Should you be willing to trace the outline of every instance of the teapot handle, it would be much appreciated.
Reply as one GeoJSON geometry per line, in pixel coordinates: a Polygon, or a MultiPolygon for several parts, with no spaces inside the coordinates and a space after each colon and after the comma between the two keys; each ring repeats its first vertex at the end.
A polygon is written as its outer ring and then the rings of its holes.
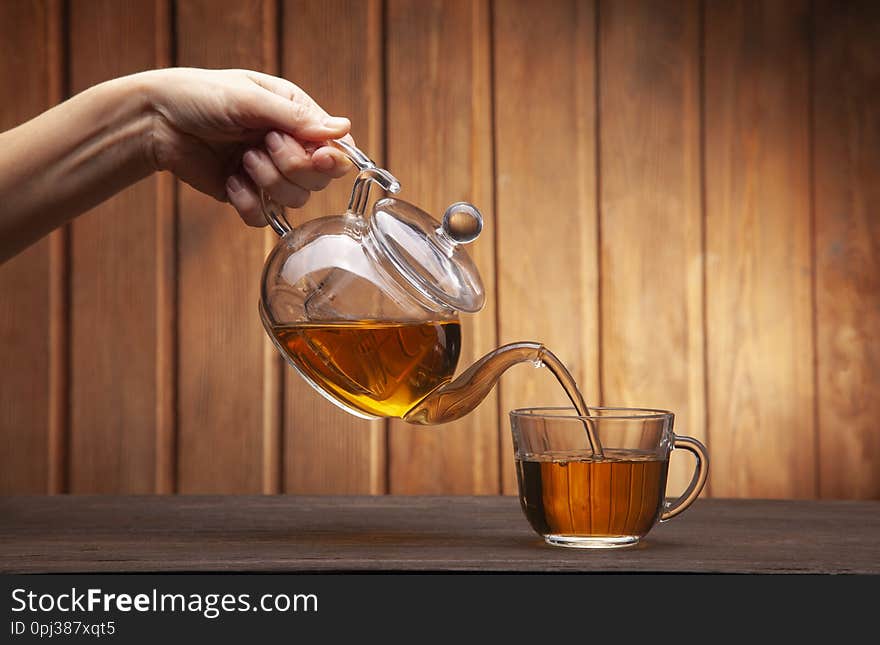
{"type": "MultiPolygon", "coordinates": [[[[386,170],[379,167],[365,154],[355,146],[345,141],[336,139],[327,142],[343,152],[359,170],[358,174],[353,187],[348,207],[349,211],[363,216],[368,201],[371,182],[376,182],[384,189],[393,194],[400,192],[400,184],[397,179],[386,170]]],[[[284,207],[273,200],[264,190],[260,189],[260,195],[262,211],[267,222],[278,235],[282,237],[294,229],[286,218],[284,207]]]]}
{"type": "Polygon", "coordinates": [[[260,191],[261,208],[264,216],[270,227],[281,237],[292,231],[292,227],[286,217],[284,207],[276,202],[261,188],[260,191]]]}

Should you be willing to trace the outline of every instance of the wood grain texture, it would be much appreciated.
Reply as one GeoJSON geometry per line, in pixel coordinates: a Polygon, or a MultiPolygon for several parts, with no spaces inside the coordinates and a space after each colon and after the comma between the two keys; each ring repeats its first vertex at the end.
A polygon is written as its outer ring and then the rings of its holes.
{"type": "MultiPolygon", "coordinates": [[[[878,247],[880,108],[877,2],[719,0],[711,2],[464,0],[225,0],[24,0],[0,3],[0,77],[11,90],[0,104],[0,129],[14,126],[76,91],[109,77],[168,64],[249,67],[285,75],[334,113],[349,116],[359,145],[403,180],[403,197],[437,215],[454,199],[471,199],[487,216],[483,237],[470,250],[481,268],[489,301],[482,313],[465,317],[463,366],[504,341],[544,340],[573,370],[590,403],[656,405],[677,412],[676,431],[705,439],[713,460],[708,492],[717,496],[880,498],[880,436],[874,429],[880,381],[878,247]]],[[[0,267],[0,492],[94,492],[489,493],[516,491],[507,411],[514,407],[567,402],[549,374],[521,366],[502,377],[499,389],[468,418],[449,427],[422,429],[395,423],[361,421],[329,405],[283,364],[258,322],[257,291],[263,260],[278,238],[243,227],[232,210],[162,174],[140,183],[0,267]]],[[[295,221],[343,211],[353,178],[348,175],[289,216],[295,221]]],[[[674,456],[669,494],[680,488],[689,460],[674,456]]]]}
{"type": "Polygon", "coordinates": [[[880,416],[880,349],[877,338],[880,331],[880,119],[880,6],[875,2],[832,3],[823,1],[815,4],[815,62],[813,134],[816,286],[818,433],[820,493],[823,498],[880,498],[880,434],[877,427],[880,416]]]}
{"type": "MultiPolygon", "coordinates": [[[[69,270],[70,226],[66,225],[50,234],[48,240],[49,264],[49,355],[48,492],[52,495],[67,492],[69,485],[69,312],[69,270]]],[[[49,105],[60,103],[68,93],[68,62],[64,36],[66,28],[65,7],[60,0],[48,0],[47,9],[46,47],[49,59],[48,67],[49,105]]]]}
{"type": "MultiPolygon", "coordinates": [[[[697,2],[652,3],[627,0],[603,4],[600,10],[599,76],[601,264],[602,392],[604,404],[668,409],[675,413],[675,432],[706,440],[703,316],[703,270],[700,159],[699,7],[697,2]]],[[[684,490],[693,473],[692,460],[676,457],[670,463],[669,492],[673,496],[684,490]]]]}
{"type": "MultiPolygon", "coordinates": [[[[352,134],[358,146],[379,164],[384,160],[382,66],[382,7],[379,1],[339,0],[317,3],[306,0],[292,0],[283,4],[283,75],[299,85],[330,113],[348,117],[352,123],[352,134]],[[326,55],[328,43],[332,43],[333,56],[326,55]]],[[[307,494],[324,493],[347,494],[366,493],[381,494],[386,490],[386,422],[359,419],[331,405],[290,368],[285,366],[284,444],[284,492],[307,494]]],[[[317,217],[342,214],[347,206],[354,176],[350,174],[312,196],[305,208],[288,214],[294,224],[317,217]]]]}
{"type": "Polygon", "coordinates": [[[639,548],[587,553],[580,550],[547,546],[529,527],[515,498],[495,496],[469,497],[217,497],[213,496],[147,497],[0,497],[0,573],[171,571],[274,572],[337,571],[455,571],[779,573],[880,574],[876,538],[880,528],[880,502],[737,500],[699,500],[680,517],[653,528],[639,548]]]}
{"type": "MultiPolygon", "coordinates": [[[[0,493],[50,493],[52,475],[49,459],[51,445],[50,416],[53,403],[50,391],[50,242],[44,239],[0,267],[0,363],[4,367],[0,392],[0,493]]],[[[49,107],[54,99],[52,66],[59,62],[52,57],[50,31],[54,3],[46,2],[0,3],[0,77],[10,90],[0,105],[0,131],[19,125],[49,107]]]]}
{"type": "MultiPolygon", "coordinates": [[[[156,419],[155,446],[155,492],[161,494],[177,492],[177,404],[176,369],[177,363],[176,306],[177,280],[176,203],[176,183],[174,177],[167,172],[156,177],[156,236],[155,240],[156,268],[156,419]]],[[[172,15],[171,0],[159,0],[156,4],[156,67],[171,66],[173,46],[171,29],[172,15]]]]}
{"type": "MultiPolygon", "coordinates": [[[[267,336],[263,338],[263,424],[262,441],[263,445],[262,488],[263,493],[272,494],[284,492],[284,456],[283,407],[284,392],[283,359],[267,336]]],[[[262,3],[262,46],[263,72],[280,76],[281,44],[279,40],[280,8],[281,3],[276,1],[262,3]]],[[[279,239],[270,226],[266,226],[263,234],[264,256],[269,254],[279,239]]]]}
{"type": "MultiPolygon", "coordinates": [[[[78,493],[119,492],[146,493],[156,489],[156,473],[158,288],[157,225],[157,179],[153,176],[129,188],[78,219],[71,227],[71,326],[70,491],[78,493]]],[[[159,33],[169,26],[158,21],[157,2],[121,3],[108,0],[89,2],[76,0],[70,3],[70,83],[74,93],[107,79],[155,67],[166,55],[158,51],[159,33]]]]}
{"type": "MultiPolygon", "coordinates": [[[[439,220],[448,205],[460,200],[474,203],[484,216],[484,229],[479,240],[467,249],[479,268],[488,298],[485,307],[475,315],[462,316],[462,348],[459,371],[496,346],[495,315],[494,237],[497,233],[493,204],[490,84],[489,2],[389,0],[387,7],[386,57],[387,125],[387,166],[402,182],[402,198],[422,208],[439,220]]],[[[389,429],[389,492],[411,494],[497,494],[499,469],[497,395],[493,392],[467,418],[438,427],[416,427],[394,419],[389,429]]]]}
{"type": "Polygon", "coordinates": [[[711,478],[714,496],[810,497],[816,495],[815,428],[813,408],[813,342],[812,331],[809,151],[809,3],[722,2],[706,4],[705,27],[706,236],[707,250],[706,272],[710,434],[713,459],[711,478]]]}
{"type": "MultiPolygon", "coordinates": [[[[591,1],[558,2],[550,12],[543,4],[520,0],[494,4],[494,84],[498,258],[498,318],[500,343],[531,340],[545,343],[571,370],[589,404],[599,402],[599,325],[595,102],[595,7],[591,1]]],[[[570,404],[550,373],[521,366],[501,377],[502,490],[507,494],[517,491],[508,411],[520,407],[570,404]]]]}
{"type": "MultiPolygon", "coordinates": [[[[265,252],[265,237],[261,231],[246,227],[231,206],[222,204],[182,183],[178,187],[179,234],[178,333],[179,360],[178,389],[179,428],[178,433],[178,484],[180,492],[249,493],[264,492],[264,471],[273,453],[277,459],[277,442],[267,447],[265,427],[279,411],[264,404],[266,339],[258,314],[259,283],[265,252]]],[[[275,66],[275,56],[264,51],[263,38],[273,38],[275,25],[264,22],[263,0],[217,2],[208,0],[188,0],[177,3],[176,22],[178,64],[192,67],[262,69],[275,66]]]]}

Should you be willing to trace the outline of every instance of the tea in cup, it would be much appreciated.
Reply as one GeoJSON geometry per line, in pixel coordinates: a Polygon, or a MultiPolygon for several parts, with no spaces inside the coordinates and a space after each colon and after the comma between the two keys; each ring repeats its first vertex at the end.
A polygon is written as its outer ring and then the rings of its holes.
{"type": "Polygon", "coordinates": [[[674,414],[665,410],[589,407],[589,416],[579,416],[573,408],[536,408],[515,410],[510,413],[521,507],[532,528],[550,545],[586,548],[608,548],[634,546],[659,522],[665,522],[688,508],[704,487],[708,473],[708,456],[705,446],[694,438],[673,435],[674,414]],[[675,448],[689,450],[696,458],[695,473],[685,493],[675,501],[666,502],[665,493],[670,452],[675,448]],[[593,451],[591,436],[598,441],[602,452],[593,451]]]}

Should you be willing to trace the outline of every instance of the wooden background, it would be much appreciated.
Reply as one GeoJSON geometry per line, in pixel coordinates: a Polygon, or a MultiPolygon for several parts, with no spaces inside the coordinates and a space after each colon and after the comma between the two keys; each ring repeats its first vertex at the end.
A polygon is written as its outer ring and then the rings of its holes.
{"type": "MultiPolygon", "coordinates": [[[[404,197],[438,214],[453,200],[471,200],[487,215],[486,231],[473,249],[490,295],[485,310],[466,319],[463,365],[502,342],[541,339],[572,367],[590,402],[666,407],[677,413],[676,430],[705,440],[712,456],[711,497],[880,498],[880,2],[662,1],[188,0],[13,0],[0,3],[0,128],[6,129],[102,79],[158,66],[245,67],[283,75],[301,85],[332,113],[351,116],[358,144],[402,178],[404,197]]],[[[425,429],[349,417],[320,399],[283,364],[264,336],[257,314],[258,280],[273,233],[245,228],[230,209],[165,176],[154,176],[129,189],[0,268],[0,493],[513,493],[515,481],[506,410],[561,401],[549,375],[523,366],[504,376],[501,386],[473,415],[447,427],[425,429]]],[[[294,219],[341,211],[351,184],[349,177],[313,199],[294,219]]],[[[671,487],[683,488],[689,459],[676,455],[671,487]]]]}

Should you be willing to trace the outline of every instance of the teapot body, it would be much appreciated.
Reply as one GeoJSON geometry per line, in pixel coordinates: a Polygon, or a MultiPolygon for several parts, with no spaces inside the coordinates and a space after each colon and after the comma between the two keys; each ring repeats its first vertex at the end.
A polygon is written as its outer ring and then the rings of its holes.
{"type": "Polygon", "coordinates": [[[411,203],[388,197],[375,202],[367,215],[370,186],[374,183],[393,195],[401,190],[396,178],[346,141],[332,141],[359,170],[345,214],[314,219],[294,228],[287,220],[283,209],[261,192],[264,216],[281,238],[266,260],[261,283],[260,316],[267,333],[290,365],[318,392],[353,415],[368,418],[391,417],[405,418],[414,409],[421,422],[434,422],[440,413],[432,407],[430,413],[417,406],[443,399],[443,409],[451,409],[455,396],[438,397],[455,373],[461,349],[460,311],[478,312],[485,298],[479,271],[462,246],[476,239],[482,229],[482,216],[473,205],[457,201],[446,210],[441,223],[411,203]]]}
{"type": "Polygon", "coordinates": [[[260,315],[267,333],[292,367],[319,393],[352,414],[365,418],[400,417],[431,392],[451,380],[457,366],[461,347],[461,332],[457,311],[436,305],[402,279],[394,265],[382,252],[368,222],[359,215],[351,213],[312,220],[284,234],[265,263],[261,290],[260,315]]]}

